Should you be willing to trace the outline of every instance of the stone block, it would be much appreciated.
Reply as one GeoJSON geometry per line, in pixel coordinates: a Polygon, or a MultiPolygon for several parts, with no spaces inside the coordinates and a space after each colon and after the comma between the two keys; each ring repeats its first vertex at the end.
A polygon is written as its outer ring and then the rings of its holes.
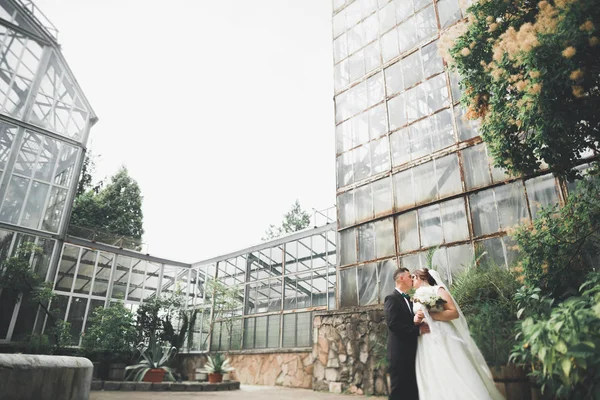
{"type": "Polygon", "coordinates": [[[325,379],[330,382],[338,381],[339,379],[339,373],[340,373],[339,369],[335,368],[325,368],[325,379]]]}
{"type": "Polygon", "coordinates": [[[102,388],[106,391],[113,391],[120,390],[120,387],[122,382],[116,381],[108,381],[104,382],[104,388],[102,388]]]}
{"type": "Polygon", "coordinates": [[[136,388],[134,389],[137,391],[148,391],[152,390],[152,383],[150,382],[136,382],[135,385],[136,388]]]}
{"type": "Polygon", "coordinates": [[[171,391],[187,391],[188,389],[189,384],[183,383],[175,382],[171,384],[171,391]]]}
{"type": "Polygon", "coordinates": [[[328,391],[329,389],[329,385],[324,381],[316,381],[316,383],[313,379],[313,390],[318,391],[328,391]]]}
{"type": "Polygon", "coordinates": [[[209,383],[204,385],[204,391],[216,391],[218,385],[216,384],[211,384],[209,383]]]}
{"type": "Polygon", "coordinates": [[[187,388],[187,391],[203,391],[205,385],[200,383],[192,382],[194,383],[190,383],[187,388]]]}
{"type": "Polygon", "coordinates": [[[123,391],[135,391],[136,389],[136,383],[134,382],[121,382],[120,390],[123,391]]]}
{"type": "Polygon", "coordinates": [[[92,391],[98,391],[103,390],[104,385],[104,381],[100,380],[94,380],[96,381],[92,381],[91,388],[92,391]]]}
{"type": "Polygon", "coordinates": [[[343,393],[342,392],[342,383],[340,382],[329,382],[329,392],[339,394],[343,393]]]}
{"type": "Polygon", "coordinates": [[[152,384],[152,390],[155,391],[170,391],[172,383],[170,382],[163,382],[155,383],[157,382],[153,383],[152,384]]]}
{"type": "Polygon", "coordinates": [[[240,387],[241,383],[238,381],[233,381],[235,382],[231,382],[231,386],[232,390],[236,390],[240,389],[240,387]]]}

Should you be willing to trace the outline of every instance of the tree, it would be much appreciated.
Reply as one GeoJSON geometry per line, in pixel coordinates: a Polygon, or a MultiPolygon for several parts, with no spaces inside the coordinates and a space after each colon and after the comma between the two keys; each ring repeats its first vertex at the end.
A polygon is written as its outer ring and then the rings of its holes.
{"type": "Polygon", "coordinates": [[[123,167],[111,178],[111,182],[97,192],[89,190],[76,198],[70,222],[73,225],[98,229],[117,235],[121,235],[140,240],[144,232],[143,228],[142,199],[140,188],[136,181],[130,177],[127,169],[123,167]]]}
{"type": "Polygon", "coordinates": [[[261,240],[270,240],[279,237],[284,234],[295,232],[299,231],[308,227],[311,219],[310,214],[306,212],[302,209],[298,200],[296,200],[289,211],[284,216],[281,226],[277,228],[275,225],[271,224],[265,233],[265,235],[261,240]]]}
{"type": "Polygon", "coordinates": [[[577,176],[573,169],[590,150],[598,151],[600,136],[600,32],[600,8],[595,0],[514,1],[489,0],[476,2],[468,9],[469,17],[466,25],[459,25],[441,40],[450,48],[444,58],[454,66],[461,77],[461,85],[464,91],[461,101],[467,108],[467,117],[481,120],[482,137],[489,147],[497,165],[516,175],[538,171],[543,160],[560,175],[570,178],[577,176]]]}
{"type": "Polygon", "coordinates": [[[82,166],[82,169],[76,192],[76,197],[78,197],[85,194],[88,190],[92,190],[97,194],[104,182],[100,181],[93,187],[93,173],[95,172],[96,162],[95,164],[96,156],[90,151],[86,152],[82,166]]]}

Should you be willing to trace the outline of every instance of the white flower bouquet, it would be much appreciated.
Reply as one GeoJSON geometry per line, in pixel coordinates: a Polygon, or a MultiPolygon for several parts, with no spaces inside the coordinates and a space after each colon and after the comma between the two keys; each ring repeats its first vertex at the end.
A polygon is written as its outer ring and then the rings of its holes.
{"type": "Polygon", "coordinates": [[[423,305],[431,312],[443,311],[443,304],[447,302],[441,297],[434,292],[430,290],[422,290],[420,288],[416,290],[412,300],[416,303],[419,303],[423,305]]]}

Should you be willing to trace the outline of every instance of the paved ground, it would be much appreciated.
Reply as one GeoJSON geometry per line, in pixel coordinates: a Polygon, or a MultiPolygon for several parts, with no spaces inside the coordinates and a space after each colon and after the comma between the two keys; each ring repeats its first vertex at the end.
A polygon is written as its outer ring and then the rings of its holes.
{"type": "MultiPolygon", "coordinates": [[[[90,400],[168,400],[172,399],[177,400],[200,400],[204,399],[219,400],[338,400],[367,399],[363,396],[336,395],[327,393],[315,392],[311,390],[301,389],[294,389],[274,387],[242,385],[240,390],[224,392],[132,392],[106,391],[95,391],[91,392],[90,400]]],[[[371,397],[368,399],[385,399],[382,397],[371,397]]]]}

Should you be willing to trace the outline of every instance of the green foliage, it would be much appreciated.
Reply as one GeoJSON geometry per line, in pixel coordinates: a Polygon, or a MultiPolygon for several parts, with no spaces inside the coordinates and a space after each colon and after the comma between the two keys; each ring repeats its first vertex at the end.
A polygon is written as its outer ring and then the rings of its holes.
{"type": "Polygon", "coordinates": [[[462,80],[461,85],[465,91],[461,100],[467,108],[467,117],[481,119],[481,133],[495,159],[496,165],[515,174],[530,173],[540,168],[540,161],[544,161],[560,175],[575,176],[573,169],[587,149],[596,149],[600,136],[600,73],[600,43],[598,30],[600,26],[600,8],[595,0],[513,1],[490,0],[475,2],[469,9],[469,20],[464,32],[460,32],[457,41],[448,35],[450,57],[446,59],[453,63],[462,80]]]}
{"type": "Polygon", "coordinates": [[[83,337],[82,350],[93,358],[98,357],[117,360],[125,360],[129,358],[131,354],[131,350],[136,340],[136,332],[133,313],[125,307],[122,301],[118,301],[107,308],[99,307],[94,310],[86,331],[83,337]]]}
{"type": "Polygon", "coordinates": [[[213,356],[207,355],[207,361],[203,369],[203,373],[214,373],[223,374],[231,372],[236,369],[230,365],[229,359],[226,359],[222,354],[218,353],[213,356]]]}
{"type": "Polygon", "coordinates": [[[142,199],[140,188],[135,180],[130,177],[127,169],[123,167],[111,178],[111,182],[99,191],[90,190],[78,196],[75,201],[70,221],[72,225],[99,229],[117,235],[122,235],[140,240],[144,232],[143,228],[142,199]]]}
{"type": "Polygon", "coordinates": [[[24,294],[43,290],[43,279],[38,276],[31,268],[30,261],[32,255],[40,253],[43,250],[29,241],[20,245],[16,250],[15,255],[4,260],[0,267],[0,288],[7,289],[11,289],[24,294]]]}
{"type": "Polygon", "coordinates": [[[44,334],[32,334],[28,335],[25,341],[25,354],[45,354],[47,355],[52,354],[53,350],[49,340],[48,336],[44,334]]]}
{"type": "Polygon", "coordinates": [[[125,380],[132,381],[142,381],[147,372],[151,369],[165,369],[168,380],[173,381],[175,380],[172,373],[172,369],[167,365],[173,360],[177,353],[177,349],[173,346],[166,345],[156,338],[156,334],[151,334],[147,343],[143,342],[137,345],[136,350],[140,357],[138,364],[132,365],[125,368],[126,373],[125,380]]]}
{"type": "Polygon", "coordinates": [[[265,235],[262,239],[263,241],[277,238],[285,234],[291,233],[302,230],[308,227],[311,219],[310,215],[302,209],[298,200],[296,200],[289,211],[284,216],[281,226],[277,227],[271,224],[265,233],[265,235]]]}
{"type": "Polygon", "coordinates": [[[519,286],[515,276],[509,271],[492,264],[483,264],[477,267],[468,268],[458,275],[451,289],[452,295],[460,307],[469,324],[471,334],[489,365],[502,365],[507,364],[511,350],[515,343],[514,334],[514,328],[516,321],[516,305],[512,299],[519,286]]]}
{"type": "Polygon", "coordinates": [[[543,391],[559,399],[577,399],[600,398],[600,272],[595,271],[588,274],[586,282],[579,289],[580,295],[572,297],[550,309],[552,302],[547,296],[540,296],[539,292],[521,293],[521,304],[528,303],[533,315],[526,317],[521,323],[520,345],[516,346],[512,357],[517,362],[530,365],[533,371],[532,375],[541,383],[543,391]]]}
{"type": "Polygon", "coordinates": [[[542,210],[532,226],[523,226],[516,231],[514,236],[520,251],[520,260],[516,270],[521,273],[524,284],[530,287],[539,287],[543,294],[549,294],[558,300],[565,298],[576,293],[588,273],[595,266],[595,259],[600,252],[600,177],[594,176],[580,182],[575,192],[570,195],[564,207],[549,207],[542,210]]]}
{"type": "Polygon", "coordinates": [[[208,335],[206,335],[202,348],[206,346],[208,339],[213,332],[217,321],[221,321],[221,330],[224,326],[228,336],[232,334],[234,322],[240,318],[236,317],[233,311],[239,309],[242,305],[243,294],[238,286],[229,286],[222,282],[216,279],[208,279],[206,282],[206,293],[212,300],[213,308],[210,322],[208,335]]]}
{"type": "Polygon", "coordinates": [[[72,343],[71,327],[71,323],[61,320],[55,319],[52,325],[48,328],[46,330],[54,339],[55,352],[60,350],[68,346],[72,343]]]}

